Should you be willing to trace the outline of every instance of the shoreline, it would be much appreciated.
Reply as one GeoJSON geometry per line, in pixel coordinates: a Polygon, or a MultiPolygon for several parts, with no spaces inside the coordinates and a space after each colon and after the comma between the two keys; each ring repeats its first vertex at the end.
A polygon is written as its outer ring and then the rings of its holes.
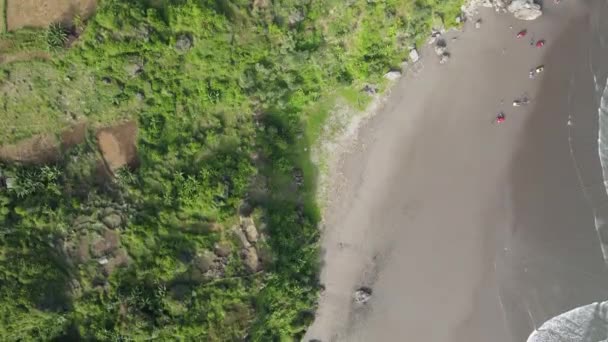
{"type": "MultiPolygon", "coordinates": [[[[496,257],[502,265],[504,298],[513,304],[510,313],[514,331],[521,331],[526,324],[531,331],[546,321],[571,309],[608,298],[608,290],[604,289],[608,281],[600,240],[596,227],[607,215],[607,198],[598,151],[598,112],[593,74],[586,63],[592,54],[588,13],[569,25],[546,61],[548,68],[560,67],[560,72],[549,75],[545,78],[516,155],[510,176],[512,184],[514,227],[505,239],[505,253],[496,257]],[[516,319],[522,316],[523,303],[527,303],[528,319],[516,319]],[[509,278],[518,278],[519,282],[509,282],[509,278]]],[[[524,341],[527,336],[523,334],[516,337],[524,341]]]]}
{"type": "MultiPolygon", "coordinates": [[[[494,176],[484,175],[476,166],[471,175],[463,174],[466,183],[473,186],[479,181],[475,177],[488,178],[481,183],[494,184],[495,180],[506,176],[510,151],[515,151],[515,144],[508,139],[522,130],[528,108],[515,110],[503,104],[516,96],[517,83],[525,82],[526,87],[536,87],[535,82],[528,79],[526,70],[542,61],[542,55],[530,48],[512,57],[508,52],[519,48],[513,38],[519,25],[546,34],[558,31],[560,17],[552,18],[553,11],[548,12],[549,20],[539,19],[535,22],[518,22],[508,14],[497,15],[491,9],[481,9],[483,24],[480,29],[473,28],[473,21],[469,19],[462,31],[446,33],[449,48],[454,50],[453,58],[444,66],[433,60],[432,46],[425,46],[420,61],[425,67],[417,78],[408,72],[392,86],[390,95],[384,96],[381,109],[357,121],[357,130],[347,130],[349,134],[341,137],[340,150],[333,153],[334,159],[325,180],[334,186],[327,192],[333,197],[323,211],[323,266],[321,280],[325,287],[315,323],[309,329],[304,340],[319,338],[324,341],[389,337],[393,328],[403,333],[409,324],[399,327],[390,322],[380,322],[375,311],[383,308],[383,316],[412,315],[399,309],[404,300],[390,295],[396,283],[414,289],[394,267],[409,269],[410,262],[402,261],[417,254],[406,249],[419,250],[418,257],[428,252],[411,243],[419,241],[421,245],[432,244],[440,230],[431,232],[406,232],[399,222],[407,222],[411,225],[433,225],[426,216],[432,213],[435,195],[425,193],[429,191],[415,181],[425,181],[415,174],[442,174],[423,170],[425,166],[415,167],[419,163],[439,166],[446,161],[422,156],[418,151],[425,140],[441,156],[442,141],[421,136],[422,132],[439,132],[447,137],[453,135],[447,127],[441,129],[444,109],[452,108],[464,112],[446,120],[448,124],[480,136],[458,137],[455,143],[477,150],[477,156],[494,164],[490,171],[494,176]],[[435,103],[433,91],[438,88],[451,89],[444,83],[456,82],[472,70],[468,58],[481,63],[490,77],[472,77],[472,89],[456,90],[457,95],[448,96],[453,105],[435,103]],[[514,79],[509,70],[496,70],[494,60],[506,53],[508,58],[517,59],[510,62],[510,69],[522,71],[513,84],[502,85],[479,105],[471,104],[471,90],[486,88],[489,79],[514,79]],[[359,285],[374,288],[372,299],[363,308],[352,305],[352,293],[359,285]],[[478,107],[503,109],[508,112],[507,126],[497,130],[491,125],[492,111],[478,107]],[[475,147],[484,140],[506,145],[505,158],[496,157],[489,146],[475,147]],[[467,111],[483,114],[485,118],[467,115],[467,111]],[[406,164],[392,160],[400,153],[406,164]],[[476,48],[477,42],[487,40],[486,46],[476,48]],[[398,214],[390,214],[389,208],[397,209],[398,214]],[[413,240],[411,234],[424,234],[413,240]],[[470,96],[459,97],[467,90],[470,96]],[[512,31],[507,26],[516,26],[512,31]],[[401,93],[405,99],[397,97],[401,93]]],[[[466,253],[450,267],[466,267],[469,275],[456,281],[463,297],[472,301],[476,288],[493,288],[485,284],[490,265],[482,265],[490,251],[482,251],[489,240],[483,229],[476,228],[468,232],[460,232],[470,237],[469,249],[475,253],[466,253]]],[[[459,321],[471,315],[473,308],[457,299],[454,305],[452,329],[461,326],[461,335],[476,341],[474,329],[459,321]]],[[[501,212],[503,198],[495,198],[500,192],[492,186],[475,200],[494,213],[501,212]]],[[[485,217],[476,204],[461,209],[482,216],[471,225],[481,227],[497,217],[485,217]]],[[[438,277],[450,268],[441,267],[427,276],[438,277]]],[[[448,211],[459,220],[469,220],[455,211],[448,211]]],[[[447,247],[445,253],[458,253],[453,246],[447,247]]],[[[412,316],[412,321],[423,327],[427,325],[412,316]]],[[[458,157],[445,155],[447,159],[458,163],[458,157]]],[[[497,307],[491,307],[492,315],[500,314],[497,307]]],[[[435,187],[439,182],[448,188],[451,184],[435,180],[435,187]]],[[[442,337],[436,336],[431,341],[444,341],[442,337]]],[[[510,218],[502,217],[503,226],[510,218]]],[[[456,242],[463,236],[455,235],[456,242]]],[[[431,270],[437,265],[428,264],[431,270]]],[[[480,162],[466,157],[473,163],[480,162]]],[[[431,308],[421,308],[425,312],[431,308]]]]}

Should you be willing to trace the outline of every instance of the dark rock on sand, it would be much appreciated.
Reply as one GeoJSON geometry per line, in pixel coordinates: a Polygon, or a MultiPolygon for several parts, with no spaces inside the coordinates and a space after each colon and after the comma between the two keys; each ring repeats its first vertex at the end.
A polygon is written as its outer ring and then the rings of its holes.
{"type": "Polygon", "coordinates": [[[364,286],[365,287],[361,287],[355,291],[354,298],[355,303],[360,304],[364,304],[370,300],[372,293],[372,289],[364,286]]]}

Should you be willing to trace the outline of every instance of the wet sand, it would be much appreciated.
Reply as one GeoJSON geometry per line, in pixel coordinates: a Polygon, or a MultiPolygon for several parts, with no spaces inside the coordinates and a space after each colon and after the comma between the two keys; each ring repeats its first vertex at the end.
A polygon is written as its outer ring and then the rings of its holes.
{"type": "Polygon", "coordinates": [[[347,180],[332,196],[323,237],[324,265],[320,279],[325,286],[316,320],[304,338],[328,341],[523,341],[535,324],[570,307],[595,302],[602,291],[587,278],[566,274],[566,266],[580,272],[601,271],[602,264],[594,229],[592,211],[580,185],[578,173],[574,171],[568,136],[572,136],[585,181],[596,201],[603,201],[597,146],[597,111],[592,105],[579,107],[576,103],[584,100],[586,79],[573,77],[583,73],[584,63],[575,64],[573,49],[583,43],[580,19],[584,10],[575,2],[563,2],[557,7],[549,3],[542,19],[526,23],[486,9],[480,13],[485,22],[478,31],[469,26],[464,33],[450,33],[459,39],[447,43],[453,58],[445,65],[439,65],[431,50],[423,52],[423,71],[408,74],[396,85],[383,110],[360,131],[358,149],[342,156],[340,171],[347,180]],[[352,293],[359,285],[373,288],[372,299],[364,306],[353,304],[352,293]],[[512,108],[511,101],[526,92],[534,101],[527,107],[512,108]],[[547,71],[536,80],[528,79],[528,69],[544,63],[547,71]],[[539,50],[529,45],[529,37],[548,39],[545,48],[539,50]],[[499,127],[491,122],[500,109],[507,113],[507,121],[499,127]],[[528,28],[528,36],[520,40],[514,38],[519,28],[528,28]],[[565,123],[574,108],[576,113],[573,127],[565,123]],[[578,256],[574,259],[566,257],[572,252],[578,256]]]}
{"type": "Polygon", "coordinates": [[[598,110],[592,70],[589,63],[592,44],[588,16],[583,16],[567,28],[557,45],[544,60],[548,71],[559,68],[559,72],[549,72],[543,80],[532,114],[527,122],[516,157],[513,162],[511,175],[513,211],[511,230],[498,239],[504,248],[497,258],[499,282],[510,330],[515,333],[514,340],[523,341],[528,335],[523,332],[533,330],[552,317],[579,306],[608,299],[608,277],[595,224],[595,218],[605,217],[608,201],[603,183],[598,153],[598,110]]]}

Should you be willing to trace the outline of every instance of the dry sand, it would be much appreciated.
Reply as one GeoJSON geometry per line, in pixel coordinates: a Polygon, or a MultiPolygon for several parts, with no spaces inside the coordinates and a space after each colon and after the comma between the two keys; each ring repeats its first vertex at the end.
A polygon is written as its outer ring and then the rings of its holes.
{"type": "MultiPolygon", "coordinates": [[[[327,287],[321,298],[316,320],[304,338],[326,341],[521,341],[531,332],[529,314],[541,321],[558,308],[541,313],[546,306],[536,297],[520,293],[522,284],[542,286],[543,278],[525,278],[528,269],[513,257],[516,250],[526,256],[537,247],[526,243],[527,235],[518,231],[521,227],[538,225],[537,243],[560,221],[574,226],[580,217],[585,228],[577,247],[583,248],[593,230],[591,210],[583,205],[572,209],[578,216],[566,210],[572,203],[554,202],[556,206],[538,205],[554,198],[570,198],[571,202],[584,201],[576,172],[564,172],[562,183],[534,182],[552,168],[573,170],[569,149],[553,149],[551,138],[568,142],[567,130],[559,130],[554,135],[545,133],[557,126],[566,128],[567,115],[546,126],[547,112],[539,119],[530,118],[544,111],[568,109],[562,102],[550,103],[568,87],[571,74],[561,70],[570,63],[570,49],[578,44],[581,32],[569,30],[585,13],[577,2],[563,2],[559,5],[547,4],[545,15],[535,22],[524,22],[486,10],[481,10],[482,27],[477,30],[468,25],[463,33],[451,33],[457,41],[447,40],[452,57],[447,65],[439,65],[432,51],[423,51],[424,70],[417,74],[407,74],[395,87],[383,110],[360,131],[356,150],[341,156],[340,172],[347,180],[330,198],[323,239],[324,263],[320,281],[327,287]],[[364,306],[353,305],[353,292],[359,285],[373,288],[371,300],[364,306]],[[525,92],[535,100],[528,107],[512,108],[511,101],[525,92]],[[547,64],[545,73],[535,80],[528,79],[528,70],[540,64],[547,64]],[[499,127],[491,122],[500,109],[507,113],[507,121],[499,127]],[[530,37],[548,39],[545,48],[537,49],[529,45],[530,37]],[[519,40],[514,37],[520,28],[528,28],[528,36],[519,40]],[[532,152],[524,148],[528,143],[541,145],[532,152]],[[544,193],[550,187],[560,189],[565,192],[544,193]],[[525,208],[511,205],[514,200],[524,203],[525,208]],[[551,216],[550,220],[535,219],[542,216],[551,216]],[[511,254],[500,253],[506,247],[511,254]],[[534,166],[521,166],[529,162],[534,166]]],[[[594,111],[579,121],[593,122],[594,111]]],[[[596,260],[595,251],[583,260],[596,260]]],[[[561,306],[575,304],[573,299],[561,306]]],[[[554,294],[547,302],[560,297],[554,294]]],[[[594,138],[584,140],[590,145],[594,138]]]]}

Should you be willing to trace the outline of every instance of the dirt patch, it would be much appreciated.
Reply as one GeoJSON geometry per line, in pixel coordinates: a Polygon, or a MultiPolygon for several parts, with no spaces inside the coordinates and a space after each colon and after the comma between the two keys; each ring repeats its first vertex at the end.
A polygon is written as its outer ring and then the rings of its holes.
{"type": "Polygon", "coordinates": [[[40,134],[14,144],[6,145],[0,147],[0,160],[7,162],[15,162],[29,164],[42,164],[54,162],[58,160],[60,153],[60,142],[54,135],[48,134],[40,134]]]}
{"type": "Polygon", "coordinates": [[[16,143],[0,146],[0,160],[6,162],[14,162],[28,164],[40,165],[55,162],[60,159],[61,152],[80,144],[85,141],[87,128],[86,123],[80,123],[62,132],[59,138],[51,134],[39,134],[27,139],[22,140],[16,143]]]}
{"type": "MultiPolygon", "coordinates": [[[[85,142],[88,127],[86,123],[81,122],[63,131],[58,137],[51,134],[38,134],[13,144],[0,146],[0,161],[39,165],[55,162],[60,159],[61,153],[80,144],[85,142]]],[[[109,127],[99,129],[96,134],[98,145],[103,158],[97,170],[100,177],[105,179],[112,172],[126,165],[135,169],[139,163],[136,145],[138,127],[134,120],[109,127]]]]}
{"type": "Polygon", "coordinates": [[[136,145],[137,135],[137,123],[133,121],[125,122],[125,123],[102,129],[97,132],[97,137],[99,148],[108,167],[112,172],[126,165],[133,168],[137,166],[138,162],[136,145]]]}
{"type": "Polygon", "coordinates": [[[61,133],[61,145],[63,150],[66,150],[80,144],[84,142],[86,138],[87,124],[83,122],[75,125],[61,133]]]}
{"type": "MultiPolygon", "coordinates": [[[[24,51],[15,53],[7,54],[0,54],[0,64],[7,64],[15,62],[21,62],[35,60],[42,60],[47,61],[51,60],[50,54],[44,51],[24,51]]],[[[0,48],[1,51],[1,45],[0,48]]]]}
{"type": "Polygon", "coordinates": [[[9,31],[24,27],[45,27],[55,22],[70,23],[74,16],[79,15],[84,18],[86,18],[93,14],[97,5],[97,0],[6,0],[6,26],[9,31]]]}

